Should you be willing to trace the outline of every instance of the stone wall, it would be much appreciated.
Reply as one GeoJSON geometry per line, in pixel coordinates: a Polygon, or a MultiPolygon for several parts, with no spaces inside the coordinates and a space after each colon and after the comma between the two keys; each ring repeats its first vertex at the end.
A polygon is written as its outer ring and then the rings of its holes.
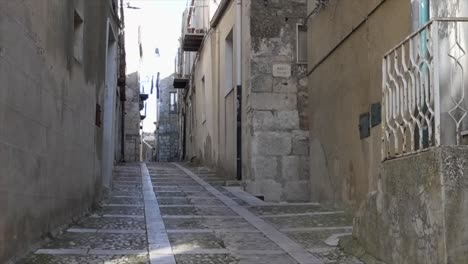
{"type": "Polygon", "coordinates": [[[180,156],[179,152],[178,115],[178,103],[176,104],[177,108],[170,110],[170,93],[172,92],[176,93],[175,96],[177,99],[177,90],[173,88],[173,81],[174,75],[169,76],[160,81],[160,96],[158,104],[159,112],[158,125],[157,138],[158,142],[157,147],[157,160],[166,162],[179,161],[180,156]]]}
{"type": "Polygon", "coordinates": [[[135,162],[140,160],[140,148],[141,144],[140,129],[140,112],[139,105],[140,97],[139,99],[140,91],[139,74],[135,72],[128,75],[127,76],[126,96],[125,109],[125,153],[125,162],[135,162]]]}
{"type": "Polygon", "coordinates": [[[69,222],[87,209],[98,199],[101,188],[102,130],[96,124],[96,104],[103,106],[105,73],[106,35],[106,24],[109,17],[115,29],[119,30],[108,1],[0,1],[0,111],[0,263],[5,263],[16,255],[24,254],[31,245],[59,226],[69,222]],[[84,21],[82,38],[74,36],[74,10],[78,11],[84,21]],[[82,47],[79,57],[74,51],[75,43],[82,47]]]}
{"type": "Polygon", "coordinates": [[[378,179],[378,189],[369,195],[367,200],[360,209],[355,221],[354,235],[369,253],[388,263],[435,264],[464,264],[468,258],[468,225],[466,219],[468,215],[468,210],[466,206],[468,202],[468,146],[460,147],[447,147],[433,148],[424,152],[384,162],[381,167],[381,172],[378,179]]]}
{"type": "Polygon", "coordinates": [[[244,126],[248,132],[243,148],[246,148],[248,158],[243,161],[246,187],[249,192],[259,196],[264,196],[267,201],[308,201],[310,197],[309,179],[308,118],[307,108],[308,104],[306,65],[296,63],[296,25],[301,22],[301,18],[306,16],[306,1],[284,1],[250,1],[246,6],[250,11],[248,28],[249,32],[246,55],[250,70],[244,73],[245,90],[248,95],[245,100],[244,126]],[[284,72],[277,72],[276,67],[282,67],[284,72]]]}

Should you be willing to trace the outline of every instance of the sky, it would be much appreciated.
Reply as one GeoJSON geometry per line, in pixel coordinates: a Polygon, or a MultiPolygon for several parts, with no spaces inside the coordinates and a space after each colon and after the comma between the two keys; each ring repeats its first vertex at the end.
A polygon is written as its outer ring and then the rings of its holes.
{"type": "MultiPolygon", "coordinates": [[[[174,63],[176,56],[181,32],[182,14],[186,6],[187,0],[124,0],[124,6],[127,7],[127,2],[131,6],[139,9],[124,8],[125,14],[125,27],[127,60],[127,74],[140,70],[140,83],[144,88],[146,93],[150,93],[152,75],[156,79],[157,72],[161,72],[161,80],[174,73],[174,63]],[[141,35],[143,47],[143,59],[140,64],[138,41],[138,28],[141,27],[141,35]],[[154,53],[158,47],[160,55],[159,57],[154,53]]],[[[146,118],[143,122],[143,132],[154,132],[155,128],[154,122],[156,121],[156,93],[154,91],[147,101],[147,107],[146,118]]]]}

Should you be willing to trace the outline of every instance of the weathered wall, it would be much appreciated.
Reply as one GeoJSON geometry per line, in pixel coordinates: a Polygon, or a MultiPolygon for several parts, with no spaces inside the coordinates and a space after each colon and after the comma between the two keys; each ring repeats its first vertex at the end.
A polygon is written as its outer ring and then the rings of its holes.
{"type": "Polygon", "coordinates": [[[226,45],[225,41],[234,26],[235,6],[232,0],[218,25],[210,30],[205,39],[202,47],[198,54],[186,101],[187,134],[186,138],[187,146],[187,159],[195,157],[206,166],[215,167],[228,179],[234,179],[236,174],[236,125],[235,94],[232,89],[226,88],[226,45]]]}
{"type": "Polygon", "coordinates": [[[464,17],[468,16],[468,2],[459,0],[432,0],[434,1],[429,1],[430,3],[430,11],[431,17],[464,17]]]}
{"type": "Polygon", "coordinates": [[[367,251],[387,263],[418,264],[452,264],[465,263],[468,258],[468,236],[466,218],[468,213],[466,206],[468,195],[468,164],[466,158],[468,154],[468,149],[465,145],[461,147],[450,147],[434,148],[421,153],[388,161],[382,164],[378,182],[378,189],[371,194],[360,210],[355,222],[354,236],[359,240],[367,251]]]}
{"type": "Polygon", "coordinates": [[[91,205],[101,187],[101,172],[102,144],[101,129],[95,126],[95,111],[97,102],[102,106],[105,71],[106,21],[111,11],[108,1],[83,1],[75,6],[73,1],[28,0],[24,1],[0,1],[0,8],[0,110],[0,224],[0,263],[4,263],[15,255],[24,253],[31,244],[59,225],[68,222],[91,205]],[[81,9],[84,20],[83,56],[81,61],[76,61],[73,56],[74,7],[81,9]]]}
{"type": "MultiPolygon", "coordinates": [[[[160,98],[158,104],[159,111],[158,128],[157,134],[158,138],[157,151],[157,161],[168,162],[179,161],[179,149],[178,142],[179,138],[178,129],[178,109],[172,112],[170,110],[170,92],[177,92],[177,90],[173,88],[173,81],[174,74],[160,81],[160,98]]],[[[176,103],[177,107],[180,103],[176,103]]]]}
{"type": "Polygon", "coordinates": [[[218,60],[216,69],[213,73],[217,75],[217,84],[218,90],[216,94],[217,104],[218,109],[213,110],[219,113],[218,120],[214,125],[218,127],[218,140],[217,144],[219,149],[218,166],[218,170],[222,172],[226,178],[232,180],[236,178],[236,146],[237,142],[236,137],[236,102],[235,79],[235,57],[236,51],[234,46],[230,52],[226,43],[230,36],[233,46],[235,41],[235,24],[236,4],[232,0],[222,19],[216,28],[217,42],[212,45],[214,51],[217,55],[218,60]],[[227,55],[228,52],[232,53],[232,61],[228,62],[227,55]],[[232,83],[227,81],[228,77],[232,79],[232,83]]]}
{"type": "MultiPolygon", "coordinates": [[[[389,1],[373,0],[356,0],[342,1],[332,0],[319,13],[311,17],[308,22],[309,90],[310,166],[311,194],[314,201],[351,205],[357,207],[369,191],[376,190],[376,177],[381,159],[380,152],[381,128],[377,126],[371,129],[370,136],[361,140],[359,132],[359,115],[370,111],[370,104],[381,102],[381,67],[383,55],[407,36],[411,29],[411,6],[409,0],[393,0],[389,1]]],[[[309,13],[315,5],[315,1],[309,0],[309,13]]]]}
{"type": "Polygon", "coordinates": [[[296,26],[306,14],[306,1],[281,0],[283,1],[245,1],[243,12],[248,24],[244,24],[243,59],[245,68],[243,72],[244,88],[244,109],[243,130],[245,130],[243,148],[246,153],[243,158],[243,174],[246,184],[247,191],[258,196],[264,196],[267,201],[308,201],[310,197],[308,162],[308,145],[307,90],[306,65],[296,64],[296,26]],[[290,76],[278,77],[273,71],[274,64],[285,64],[291,67],[290,76]]]}
{"type": "Polygon", "coordinates": [[[140,133],[140,111],[139,106],[140,96],[140,91],[139,76],[137,72],[127,75],[127,79],[125,109],[125,143],[124,141],[125,149],[125,162],[135,162],[140,160],[140,140],[141,142],[140,133]]]}

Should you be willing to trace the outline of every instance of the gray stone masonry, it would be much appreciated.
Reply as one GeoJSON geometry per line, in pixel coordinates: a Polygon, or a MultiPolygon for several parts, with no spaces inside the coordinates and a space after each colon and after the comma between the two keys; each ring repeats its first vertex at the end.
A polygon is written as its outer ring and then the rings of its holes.
{"type": "Polygon", "coordinates": [[[296,63],[296,19],[285,20],[285,17],[296,17],[305,16],[306,6],[306,1],[271,1],[267,3],[260,1],[251,1],[250,11],[251,27],[251,75],[249,105],[247,119],[244,123],[250,133],[249,137],[251,142],[242,146],[248,149],[250,158],[244,160],[244,166],[249,170],[245,175],[246,190],[257,196],[263,196],[268,201],[310,201],[309,164],[309,139],[307,115],[307,79],[305,75],[306,67],[296,63]],[[286,70],[280,71],[276,69],[281,67],[286,70]]]}
{"type": "Polygon", "coordinates": [[[468,225],[466,220],[468,216],[467,203],[468,205],[468,146],[444,147],[433,148],[420,153],[384,162],[381,167],[381,172],[378,179],[378,190],[370,194],[367,200],[361,207],[355,221],[354,237],[358,239],[368,253],[388,263],[435,264],[460,264],[467,263],[468,255],[468,225]]]}
{"type": "Polygon", "coordinates": [[[126,98],[125,107],[125,162],[135,162],[140,160],[140,143],[141,139],[140,134],[140,112],[139,105],[140,97],[139,99],[140,90],[139,77],[137,71],[128,75],[127,76],[126,98]]]}
{"type": "Polygon", "coordinates": [[[177,111],[178,103],[176,108],[171,110],[170,107],[170,92],[177,92],[177,90],[173,88],[172,84],[174,75],[172,75],[160,81],[160,96],[158,104],[159,111],[159,115],[157,135],[158,144],[157,145],[157,157],[158,161],[178,161],[180,157],[179,152],[179,147],[178,118],[177,111]]]}

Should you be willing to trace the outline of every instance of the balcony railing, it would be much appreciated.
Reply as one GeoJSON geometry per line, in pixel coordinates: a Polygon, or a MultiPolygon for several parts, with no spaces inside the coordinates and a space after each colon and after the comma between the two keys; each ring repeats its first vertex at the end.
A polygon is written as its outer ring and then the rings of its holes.
{"type": "Polygon", "coordinates": [[[173,84],[174,88],[179,89],[184,89],[188,86],[189,80],[189,75],[185,73],[186,71],[184,68],[184,54],[181,50],[180,47],[175,61],[175,76],[173,82],[173,84]]]}
{"type": "Polygon", "coordinates": [[[195,4],[195,5],[187,7],[185,11],[183,16],[182,39],[182,49],[185,51],[198,51],[209,28],[209,10],[208,6],[200,4],[200,5],[195,4]]]}
{"type": "Polygon", "coordinates": [[[187,88],[189,81],[189,76],[185,75],[178,74],[174,77],[173,84],[174,88],[177,89],[183,89],[187,88]]]}
{"type": "Polygon", "coordinates": [[[382,160],[390,159],[407,154],[416,153],[427,148],[445,145],[460,145],[465,143],[468,128],[467,113],[468,101],[466,95],[468,84],[465,75],[468,68],[467,48],[468,34],[468,19],[462,18],[448,18],[433,20],[411,35],[384,56],[383,63],[382,134],[382,160]]]}

